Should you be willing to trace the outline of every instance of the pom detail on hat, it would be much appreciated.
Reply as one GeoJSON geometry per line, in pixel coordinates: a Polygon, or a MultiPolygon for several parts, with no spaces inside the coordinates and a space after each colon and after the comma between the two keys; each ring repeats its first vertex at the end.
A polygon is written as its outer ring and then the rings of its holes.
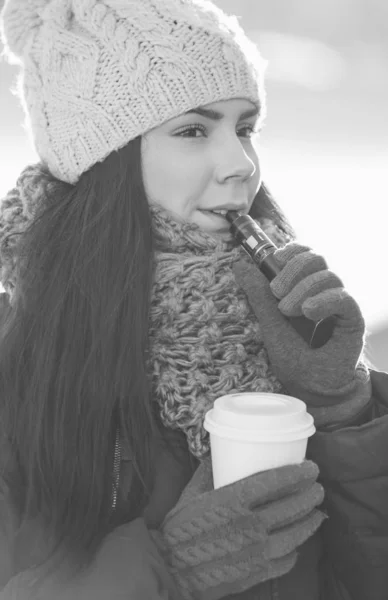
{"type": "Polygon", "coordinates": [[[21,57],[26,44],[33,33],[42,23],[41,13],[50,0],[6,0],[2,13],[2,31],[1,29],[2,40],[9,58],[18,61],[21,57]]]}

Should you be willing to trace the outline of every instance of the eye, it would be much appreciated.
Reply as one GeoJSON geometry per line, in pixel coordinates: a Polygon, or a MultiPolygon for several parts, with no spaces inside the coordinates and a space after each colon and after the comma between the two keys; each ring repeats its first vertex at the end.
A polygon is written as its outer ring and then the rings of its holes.
{"type": "Polygon", "coordinates": [[[242,137],[249,138],[250,138],[259,133],[261,129],[258,125],[250,124],[246,124],[242,126],[237,130],[237,134],[242,137]]]}
{"type": "Polygon", "coordinates": [[[193,124],[185,127],[175,133],[174,135],[179,137],[190,138],[194,138],[205,137],[206,131],[205,127],[199,124],[193,124]]]}

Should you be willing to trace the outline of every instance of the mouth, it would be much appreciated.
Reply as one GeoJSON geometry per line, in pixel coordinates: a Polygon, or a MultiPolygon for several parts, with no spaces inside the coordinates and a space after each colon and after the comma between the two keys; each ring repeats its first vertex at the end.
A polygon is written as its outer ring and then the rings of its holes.
{"type": "Polygon", "coordinates": [[[216,225],[223,226],[224,229],[228,229],[231,227],[230,226],[226,218],[226,210],[221,213],[219,212],[214,212],[210,210],[200,210],[201,214],[202,213],[216,225]]]}

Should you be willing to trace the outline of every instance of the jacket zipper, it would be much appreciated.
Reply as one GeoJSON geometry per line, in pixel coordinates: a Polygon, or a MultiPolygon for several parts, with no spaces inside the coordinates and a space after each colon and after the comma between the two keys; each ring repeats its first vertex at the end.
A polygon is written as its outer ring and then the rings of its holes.
{"type": "Polygon", "coordinates": [[[120,468],[121,456],[120,433],[120,429],[118,426],[116,431],[115,448],[114,455],[113,472],[112,495],[112,508],[114,512],[116,508],[118,492],[120,480],[120,468]]]}

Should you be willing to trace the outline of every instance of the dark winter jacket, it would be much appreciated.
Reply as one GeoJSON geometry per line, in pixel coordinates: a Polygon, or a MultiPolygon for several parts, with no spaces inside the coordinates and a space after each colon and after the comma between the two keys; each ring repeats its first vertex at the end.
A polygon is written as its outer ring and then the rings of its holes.
{"type": "MultiPolygon", "coordinates": [[[[362,415],[360,423],[331,432],[318,431],[309,441],[308,457],[319,465],[321,478],[326,494],[325,509],[329,516],[316,534],[300,548],[297,564],[289,573],[280,578],[266,582],[242,594],[227,597],[242,600],[388,600],[388,374],[372,371],[372,400],[368,411],[362,415]]],[[[149,531],[159,526],[167,512],[175,505],[182,491],[192,476],[198,464],[188,453],[186,445],[182,444],[179,456],[173,456],[165,450],[160,440],[155,440],[155,473],[153,494],[143,517],[120,527],[107,537],[96,557],[92,568],[77,582],[63,584],[54,575],[37,597],[41,600],[181,600],[165,564],[152,541],[149,531]]],[[[31,577],[24,571],[40,556],[45,546],[45,537],[38,519],[17,536],[15,532],[16,523],[5,481],[0,479],[0,591],[0,600],[26,600],[31,598],[26,588],[31,577]]],[[[120,498],[123,503],[130,488],[131,466],[130,457],[124,452],[122,457],[120,498]]],[[[3,446],[0,458],[5,458],[6,448],[3,446]]]]}

